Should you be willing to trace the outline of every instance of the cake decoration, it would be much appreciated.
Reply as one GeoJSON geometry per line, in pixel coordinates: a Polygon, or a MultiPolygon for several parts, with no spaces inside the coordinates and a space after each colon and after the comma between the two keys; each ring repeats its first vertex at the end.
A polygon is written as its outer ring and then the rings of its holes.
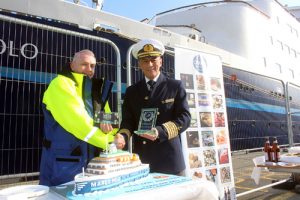
{"type": "Polygon", "coordinates": [[[109,151],[101,153],[99,157],[94,157],[89,163],[86,169],[81,173],[76,175],[74,179],[75,181],[75,185],[73,193],[75,195],[83,195],[87,193],[92,193],[96,191],[101,191],[113,188],[128,182],[134,181],[142,178],[148,176],[149,172],[149,164],[142,164],[137,154],[132,154],[126,151],[117,150],[114,144],[110,144],[109,151]]]}

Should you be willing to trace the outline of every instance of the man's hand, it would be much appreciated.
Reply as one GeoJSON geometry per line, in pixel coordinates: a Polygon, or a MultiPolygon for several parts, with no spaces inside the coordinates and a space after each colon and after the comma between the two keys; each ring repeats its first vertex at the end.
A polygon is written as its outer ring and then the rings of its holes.
{"type": "Polygon", "coordinates": [[[140,134],[140,136],[150,140],[153,141],[154,141],[158,138],[159,134],[156,128],[152,128],[152,131],[156,132],[153,134],[154,133],[149,133],[145,132],[144,134],[140,134]]]}
{"type": "Polygon", "coordinates": [[[108,133],[113,130],[113,129],[111,125],[112,124],[101,123],[100,125],[100,129],[103,131],[101,132],[108,133]]]}
{"type": "Polygon", "coordinates": [[[125,144],[125,140],[123,136],[124,135],[122,135],[119,133],[118,132],[115,136],[114,142],[118,150],[119,149],[123,149],[126,143],[125,144]]]}

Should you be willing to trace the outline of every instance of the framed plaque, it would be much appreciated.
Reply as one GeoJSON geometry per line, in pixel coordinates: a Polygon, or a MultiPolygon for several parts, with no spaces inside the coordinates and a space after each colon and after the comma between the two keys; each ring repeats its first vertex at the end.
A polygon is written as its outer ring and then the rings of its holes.
{"type": "Polygon", "coordinates": [[[137,134],[145,134],[143,133],[155,134],[155,131],[152,130],[153,127],[155,127],[157,115],[158,109],[156,108],[145,108],[141,110],[141,112],[138,129],[138,130],[134,132],[137,134]]]}
{"type": "Polygon", "coordinates": [[[94,123],[98,125],[102,123],[110,124],[114,127],[118,127],[119,125],[119,116],[117,112],[106,113],[102,111],[98,111],[100,112],[96,112],[94,118],[94,123]]]}

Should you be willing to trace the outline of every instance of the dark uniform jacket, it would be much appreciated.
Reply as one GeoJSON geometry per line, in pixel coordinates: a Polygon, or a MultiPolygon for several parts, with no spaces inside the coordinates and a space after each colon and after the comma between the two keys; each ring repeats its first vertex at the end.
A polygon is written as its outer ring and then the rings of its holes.
{"type": "Polygon", "coordinates": [[[184,161],[180,137],[180,133],[186,130],[189,126],[191,118],[186,98],[186,92],[181,82],[181,81],[168,78],[161,73],[150,95],[145,79],[127,88],[122,109],[122,118],[121,129],[119,132],[128,134],[133,136],[133,152],[138,153],[143,163],[149,163],[151,172],[156,172],[172,174],[176,174],[185,169],[184,161]],[[144,138],[132,133],[137,130],[141,111],[142,108],[158,108],[156,127],[159,132],[159,138],[153,141],[144,138]]]}

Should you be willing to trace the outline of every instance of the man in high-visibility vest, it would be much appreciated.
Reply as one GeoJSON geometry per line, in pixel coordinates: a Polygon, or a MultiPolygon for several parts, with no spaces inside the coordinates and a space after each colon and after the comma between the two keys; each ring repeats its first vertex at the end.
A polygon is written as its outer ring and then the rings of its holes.
{"type": "Polygon", "coordinates": [[[71,63],[55,78],[51,82],[44,94],[43,100],[44,124],[44,134],[43,147],[40,170],[40,185],[54,186],[74,180],[74,176],[82,171],[82,167],[86,167],[91,158],[96,156],[97,148],[106,149],[109,143],[115,141],[117,148],[122,148],[125,144],[124,138],[120,134],[116,134],[117,129],[113,129],[110,124],[105,124],[95,125],[93,117],[97,109],[104,112],[109,113],[110,109],[108,103],[108,99],[111,92],[112,83],[104,79],[97,79],[93,78],[96,65],[96,59],[93,52],[89,50],[83,50],[76,53],[71,63]]]}

